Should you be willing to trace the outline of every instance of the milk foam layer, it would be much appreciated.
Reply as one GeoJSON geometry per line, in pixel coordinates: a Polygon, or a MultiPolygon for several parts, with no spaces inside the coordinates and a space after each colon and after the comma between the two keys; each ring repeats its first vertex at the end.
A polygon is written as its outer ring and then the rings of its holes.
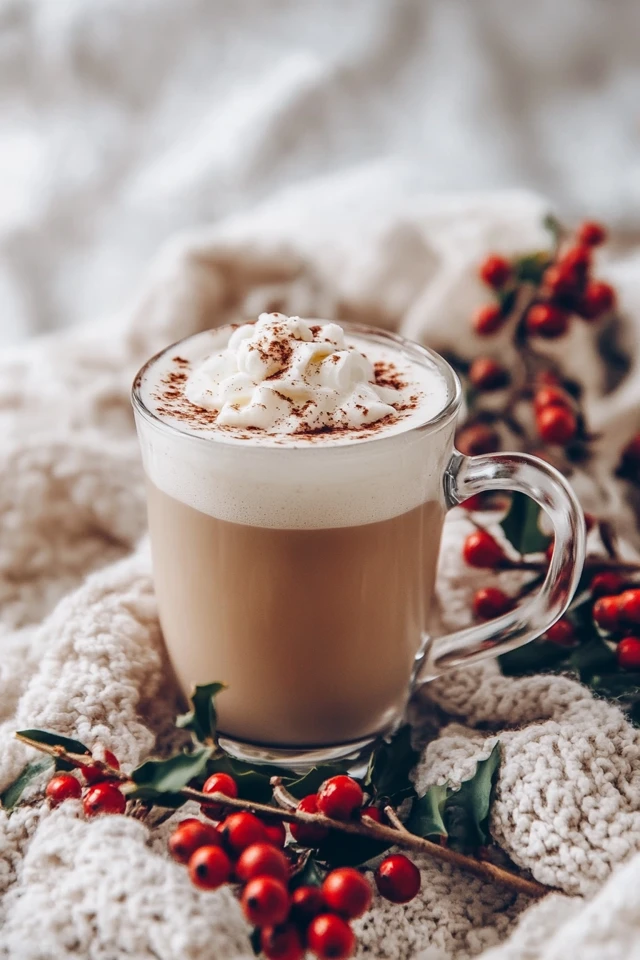
{"type": "Polygon", "coordinates": [[[417,384],[394,388],[378,384],[373,363],[355,345],[347,343],[344,331],[337,323],[315,323],[295,317],[263,313],[255,324],[245,324],[232,333],[226,348],[213,354],[198,365],[191,374],[185,386],[185,396],[194,405],[217,412],[217,425],[260,429],[274,434],[291,434],[335,428],[357,428],[397,415],[396,406],[405,406],[417,389],[417,384]]]}
{"type": "Polygon", "coordinates": [[[151,482],[168,495],[208,515],[232,522],[275,528],[306,529],[347,526],[376,522],[404,513],[429,500],[442,501],[442,477],[453,445],[454,417],[424,429],[413,429],[429,423],[445,408],[455,389],[428,354],[387,341],[383,336],[346,333],[346,344],[356,347],[379,370],[393,370],[397,382],[413,387],[412,396],[420,395],[420,402],[410,409],[356,429],[308,435],[277,434],[217,424],[217,412],[193,406],[185,396],[185,386],[194,370],[208,357],[226,348],[232,330],[225,328],[200,333],[168,349],[146,367],[133,390],[142,406],[156,416],[152,418],[135,408],[145,470],[151,482]]]}

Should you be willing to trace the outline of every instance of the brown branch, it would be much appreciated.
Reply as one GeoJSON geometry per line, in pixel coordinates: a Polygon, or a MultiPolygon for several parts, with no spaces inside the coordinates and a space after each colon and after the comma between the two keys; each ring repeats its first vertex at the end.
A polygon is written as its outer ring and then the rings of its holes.
{"type": "MultiPolygon", "coordinates": [[[[257,815],[290,823],[302,823],[317,824],[345,834],[373,839],[419,853],[424,853],[436,859],[453,865],[483,879],[509,888],[515,892],[536,898],[544,897],[551,889],[531,880],[505,870],[487,861],[481,861],[437,844],[411,833],[403,826],[380,824],[370,818],[359,821],[338,821],[320,814],[290,809],[291,802],[297,803],[284,787],[278,778],[272,778],[275,798],[286,805],[287,809],[238,798],[232,798],[220,792],[206,794],[188,786],[176,791],[186,798],[205,804],[221,804],[226,808],[251,812],[257,815]]],[[[39,743],[21,735],[15,734],[20,741],[43,752],[65,760],[79,767],[90,763],[98,762],[109,776],[119,780],[125,787],[125,793],[134,791],[137,785],[126,774],[88,756],[69,753],[63,747],[39,743]]],[[[395,819],[395,811],[388,807],[395,819]]]]}

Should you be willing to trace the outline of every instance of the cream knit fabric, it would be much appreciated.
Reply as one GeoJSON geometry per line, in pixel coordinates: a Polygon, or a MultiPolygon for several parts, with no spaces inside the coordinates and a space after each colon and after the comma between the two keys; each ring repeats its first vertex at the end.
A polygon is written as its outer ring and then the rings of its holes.
{"type": "MultiPolygon", "coordinates": [[[[370,179],[321,185],[305,199],[291,191],[273,205],[207,233],[182,239],[161,255],[140,298],[111,323],[33,344],[0,359],[0,790],[16,777],[29,754],[11,735],[17,727],[48,727],[114,749],[124,765],[133,765],[169,744],[176,706],[159,631],[146,542],[142,479],[127,394],[135,369],[156,349],[199,328],[275,307],[293,313],[369,320],[472,353],[478,346],[466,331],[468,310],[483,296],[472,276],[472,265],[489,246],[509,250],[541,242],[541,201],[525,194],[439,199],[412,195],[399,178],[387,181],[372,174],[370,179]]],[[[427,748],[415,773],[417,786],[464,778],[499,735],[504,755],[490,829],[510,859],[560,891],[538,904],[424,859],[422,895],[404,909],[377,900],[373,911],[357,923],[361,957],[401,960],[554,960],[571,950],[586,958],[622,960],[640,955],[640,737],[614,706],[593,700],[587,690],[561,677],[508,680],[492,665],[448,674],[423,691],[424,710],[439,717],[440,733],[427,748]]],[[[84,821],[75,802],[52,811],[39,802],[0,816],[0,949],[7,958],[239,960],[252,955],[240,909],[227,890],[204,896],[165,854],[170,822],[152,834],[137,821],[120,817],[84,821]]],[[[469,595],[477,578],[460,568],[459,549],[468,521],[452,515],[446,528],[439,590],[443,630],[466,623],[469,595]]],[[[623,439],[637,428],[637,383],[631,378],[596,410],[600,425],[614,422],[612,449],[603,444],[599,463],[606,465],[623,439]]],[[[589,331],[583,327],[574,338],[591,399],[601,390],[589,331]]],[[[630,307],[640,298],[632,269],[624,265],[611,268],[630,307]]],[[[600,507],[620,517],[628,510],[616,488],[600,507]]],[[[582,479],[583,496],[595,498],[593,485],[582,479]]]]}

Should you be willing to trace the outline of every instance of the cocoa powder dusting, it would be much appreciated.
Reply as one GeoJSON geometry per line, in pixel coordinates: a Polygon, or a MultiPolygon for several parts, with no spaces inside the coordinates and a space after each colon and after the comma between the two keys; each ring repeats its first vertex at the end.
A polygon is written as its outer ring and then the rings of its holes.
{"type": "MultiPolygon", "coordinates": [[[[183,422],[193,430],[206,429],[215,426],[216,430],[231,435],[236,439],[252,440],[265,431],[258,427],[237,427],[217,424],[218,412],[197,406],[189,401],[185,394],[185,387],[191,372],[191,362],[180,355],[172,358],[172,367],[162,380],[153,396],[158,404],[156,411],[159,416],[183,422]]],[[[393,404],[396,412],[367,425],[355,426],[335,421],[325,425],[313,426],[314,400],[308,400],[298,406],[286,394],[276,391],[278,397],[287,401],[291,406],[290,414],[300,419],[300,423],[294,433],[280,436],[269,433],[269,443],[286,444],[288,436],[295,436],[295,440],[307,440],[311,442],[320,436],[343,435],[348,432],[354,439],[365,439],[386,429],[398,416],[417,408],[421,399],[419,394],[414,394],[402,403],[393,404]]],[[[293,349],[284,326],[275,324],[272,337],[259,340],[253,347],[264,362],[275,362],[280,369],[265,379],[274,380],[287,374],[293,355],[293,349]]],[[[404,390],[408,385],[392,362],[378,361],[373,364],[376,385],[400,391],[404,390]]],[[[311,325],[310,329],[315,339],[322,331],[321,325],[311,325]]],[[[357,407],[365,416],[369,416],[369,409],[358,403],[357,407]]],[[[339,363],[339,356],[331,355],[330,362],[339,363]]]]}

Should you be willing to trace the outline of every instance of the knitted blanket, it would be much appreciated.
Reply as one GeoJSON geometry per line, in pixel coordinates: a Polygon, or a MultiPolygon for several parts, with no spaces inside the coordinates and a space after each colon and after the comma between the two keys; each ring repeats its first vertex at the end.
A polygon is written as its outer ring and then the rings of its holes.
{"type": "MultiPolygon", "coordinates": [[[[470,355],[479,347],[468,331],[468,313],[483,297],[472,270],[484,251],[526,249],[545,240],[540,221],[546,205],[536,197],[521,193],[456,198],[417,196],[400,178],[373,171],[368,177],[319,184],[304,197],[294,190],[244,217],[178,240],[161,254],[138,299],[110,322],[34,343],[0,358],[0,791],[18,775],[30,752],[12,737],[16,728],[45,727],[115,750],[125,768],[169,747],[177,705],[158,625],[146,539],[143,484],[128,396],[131,379],[141,362],[165,344],[204,327],[253,315],[263,309],[374,322],[470,355]]],[[[400,960],[554,960],[571,952],[585,960],[640,958],[640,732],[629,725],[614,705],[593,699],[589,691],[562,676],[504,679],[495,664],[450,672],[424,690],[422,707],[441,721],[415,772],[417,787],[464,779],[500,736],[503,758],[491,822],[492,835],[513,861],[558,890],[537,903],[422,857],[422,893],[405,908],[376,900],[372,911],[356,923],[360,957],[400,960]]],[[[206,894],[192,887],[165,850],[173,819],[153,832],[136,819],[118,816],[84,820],[77,800],[53,809],[37,801],[0,815],[0,955],[12,958],[248,960],[252,955],[246,924],[229,890],[206,894]]],[[[587,385],[593,425],[604,432],[593,474],[578,479],[585,504],[618,519],[633,515],[618,489],[597,489],[625,438],[637,429],[638,380],[632,374],[604,398],[591,330],[583,326],[561,345],[587,385]]],[[[443,631],[469,622],[469,598],[478,577],[461,568],[460,545],[469,521],[452,513],[446,526],[439,579],[440,625],[443,631]]],[[[632,259],[608,268],[627,309],[640,320],[640,287],[632,259]]],[[[632,326],[623,334],[633,349],[632,326]]]]}

